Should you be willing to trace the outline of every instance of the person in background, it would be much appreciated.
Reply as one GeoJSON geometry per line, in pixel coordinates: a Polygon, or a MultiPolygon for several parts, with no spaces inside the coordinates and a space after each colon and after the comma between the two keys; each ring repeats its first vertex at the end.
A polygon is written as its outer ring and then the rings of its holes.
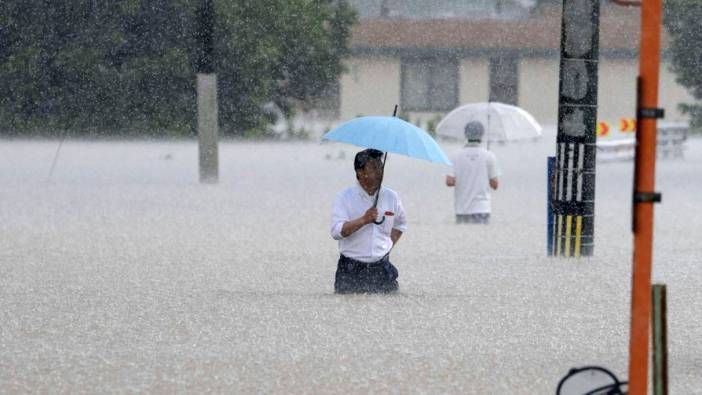
{"type": "Polygon", "coordinates": [[[452,163],[451,173],[446,176],[446,186],[454,188],[454,194],[456,223],[468,223],[489,224],[491,209],[491,203],[490,188],[497,191],[500,173],[495,155],[480,145],[484,135],[484,126],[479,122],[470,122],[465,126],[464,133],[468,143],[464,148],[450,158],[452,163]]]}
{"type": "Polygon", "coordinates": [[[384,293],[393,292],[398,289],[398,270],[389,260],[389,253],[398,242],[406,227],[405,213],[397,192],[386,188],[380,188],[377,209],[374,205],[375,197],[382,180],[383,171],[382,152],[374,149],[367,149],[357,153],[354,159],[354,167],[358,183],[338,193],[334,202],[331,215],[331,237],[337,241],[340,254],[335,277],[335,292],[340,294],[353,293],[384,293]]]}

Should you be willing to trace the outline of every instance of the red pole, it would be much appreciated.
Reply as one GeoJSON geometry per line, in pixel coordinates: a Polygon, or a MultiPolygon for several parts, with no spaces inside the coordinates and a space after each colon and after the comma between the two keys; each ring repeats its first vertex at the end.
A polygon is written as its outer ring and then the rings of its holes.
{"type": "Polygon", "coordinates": [[[641,13],[640,59],[637,119],[637,136],[634,197],[634,241],[632,283],[632,296],[629,362],[629,395],[647,395],[647,388],[649,333],[652,301],[651,294],[652,249],[653,229],[653,205],[660,197],[654,192],[655,182],[656,138],[656,118],[661,115],[657,108],[660,55],[661,0],[643,0],[641,13]]]}

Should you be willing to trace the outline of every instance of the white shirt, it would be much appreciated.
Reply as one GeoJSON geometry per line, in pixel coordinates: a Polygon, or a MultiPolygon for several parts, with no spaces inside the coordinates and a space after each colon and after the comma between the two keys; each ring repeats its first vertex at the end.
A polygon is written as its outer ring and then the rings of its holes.
{"type": "Polygon", "coordinates": [[[495,155],[476,144],[469,144],[451,157],[452,165],[450,175],[456,178],[454,189],[455,201],[455,214],[462,214],[491,213],[491,202],[489,180],[498,177],[500,174],[495,155]]]}
{"type": "Polygon", "coordinates": [[[364,262],[374,262],[382,258],[391,250],[393,243],[390,237],[392,228],[402,232],[406,230],[405,212],[397,193],[390,189],[382,187],[377,207],[380,218],[385,214],[385,220],[381,225],[371,224],[365,225],[347,237],[342,237],[341,232],[344,223],[360,217],[373,205],[375,196],[369,194],[358,184],[338,193],[333,206],[331,216],[331,235],[334,239],[339,241],[339,250],[344,256],[364,262]]]}

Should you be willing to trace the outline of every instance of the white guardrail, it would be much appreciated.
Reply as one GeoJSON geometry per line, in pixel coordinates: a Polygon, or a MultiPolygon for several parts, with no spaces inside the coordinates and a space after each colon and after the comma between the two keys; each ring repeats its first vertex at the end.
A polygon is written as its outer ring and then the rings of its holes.
{"type": "MultiPolygon", "coordinates": [[[[659,122],[657,129],[657,158],[683,158],[689,128],[686,123],[667,123],[659,122]]],[[[606,138],[598,137],[596,144],[598,161],[610,161],[633,160],[635,151],[635,137],[618,137],[606,138]]],[[[633,135],[633,133],[628,133],[628,135],[633,135]]]]}

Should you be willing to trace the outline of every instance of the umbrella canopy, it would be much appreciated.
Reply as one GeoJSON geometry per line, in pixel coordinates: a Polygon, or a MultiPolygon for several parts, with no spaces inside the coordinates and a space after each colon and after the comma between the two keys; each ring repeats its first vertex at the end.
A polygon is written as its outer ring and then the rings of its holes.
{"type": "Polygon", "coordinates": [[[386,116],[366,116],[353,119],[342,124],[323,135],[323,139],[347,143],[366,148],[373,148],[381,151],[394,153],[414,158],[450,165],[449,159],[436,142],[429,134],[420,128],[399,118],[386,116]]]}
{"type": "MultiPolygon", "coordinates": [[[[367,116],[353,119],[342,124],[323,135],[323,139],[347,143],[366,148],[373,148],[385,152],[385,159],[383,163],[383,174],[388,152],[389,152],[442,164],[451,165],[449,159],[436,142],[428,133],[414,125],[396,117],[380,116],[367,116]]],[[[383,177],[381,173],[380,183],[374,201],[373,207],[377,206],[383,177]]],[[[374,221],[375,224],[381,224],[386,220],[383,214],[381,221],[374,221]]]]}
{"type": "Polygon", "coordinates": [[[437,135],[459,140],[464,140],[464,128],[467,123],[475,121],[482,123],[485,129],[487,142],[510,141],[537,137],[541,135],[542,128],[532,115],[520,108],[515,106],[497,102],[483,102],[464,105],[453,110],[441,120],[436,129],[437,135]]]}

